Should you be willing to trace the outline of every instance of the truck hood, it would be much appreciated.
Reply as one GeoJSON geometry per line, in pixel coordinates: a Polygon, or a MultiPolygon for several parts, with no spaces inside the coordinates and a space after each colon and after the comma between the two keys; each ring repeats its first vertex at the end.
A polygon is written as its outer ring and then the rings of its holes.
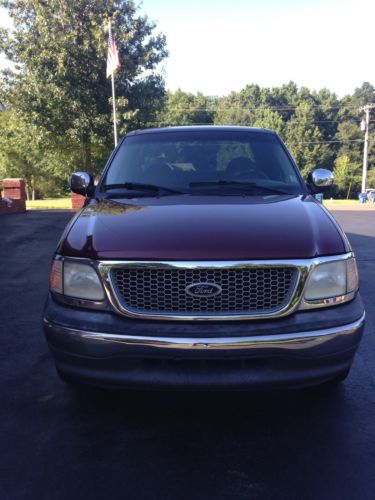
{"type": "Polygon", "coordinates": [[[349,251],[347,240],[327,211],[310,196],[266,196],[262,197],[177,195],[161,197],[113,200],[92,200],[71,223],[60,242],[58,251],[64,255],[97,259],[200,260],[287,259],[310,258],[315,256],[340,254],[349,251]]]}

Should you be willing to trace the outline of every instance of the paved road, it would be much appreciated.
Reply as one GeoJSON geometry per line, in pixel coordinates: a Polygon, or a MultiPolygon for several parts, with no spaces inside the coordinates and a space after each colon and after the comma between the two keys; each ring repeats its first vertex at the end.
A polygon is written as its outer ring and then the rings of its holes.
{"type": "Polygon", "coordinates": [[[253,499],[373,499],[375,495],[375,266],[375,213],[340,212],[337,217],[347,231],[359,258],[362,292],[368,315],[366,333],[351,374],[343,386],[333,391],[317,389],[298,391],[243,393],[117,393],[91,389],[71,390],[58,380],[42,334],[40,320],[47,287],[50,257],[60,234],[71,214],[64,212],[36,212],[0,217],[0,347],[1,351],[0,448],[0,496],[1,500],[32,499],[42,500],[67,499],[253,499]]]}

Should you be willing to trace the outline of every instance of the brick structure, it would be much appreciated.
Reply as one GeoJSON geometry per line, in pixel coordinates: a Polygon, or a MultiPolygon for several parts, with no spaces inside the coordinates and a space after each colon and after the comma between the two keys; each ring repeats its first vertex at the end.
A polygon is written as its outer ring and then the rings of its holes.
{"type": "Polygon", "coordinates": [[[86,198],[86,197],[72,192],[71,195],[71,197],[72,209],[78,211],[76,210],[80,210],[84,205],[86,198]]]}
{"type": "Polygon", "coordinates": [[[4,179],[2,183],[3,188],[0,199],[0,214],[6,214],[17,213],[26,211],[26,196],[25,181],[22,179],[4,179]]]}

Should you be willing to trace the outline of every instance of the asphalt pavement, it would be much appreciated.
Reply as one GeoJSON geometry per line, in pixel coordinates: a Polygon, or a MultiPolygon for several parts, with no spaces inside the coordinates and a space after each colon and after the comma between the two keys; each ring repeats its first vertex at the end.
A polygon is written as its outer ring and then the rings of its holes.
{"type": "Polygon", "coordinates": [[[335,214],[347,233],[359,260],[361,291],[367,312],[366,332],[347,382],[335,389],[316,388],[294,391],[216,393],[204,392],[119,392],[85,388],[71,389],[59,380],[42,333],[41,320],[43,304],[47,293],[50,259],[62,231],[72,214],[68,212],[46,211],[32,211],[0,218],[0,500],[33,499],[41,500],[68,499],[297,499],[374,499],[375,492],[375,212],[339,212],[335,214]]]}

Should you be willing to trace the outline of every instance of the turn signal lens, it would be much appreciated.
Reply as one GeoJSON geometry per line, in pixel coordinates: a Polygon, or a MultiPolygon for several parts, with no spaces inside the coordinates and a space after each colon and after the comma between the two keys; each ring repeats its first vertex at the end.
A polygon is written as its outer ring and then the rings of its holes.
{"type": "Polygon", "coordinates": [[[359,279],[358,270],[355,258],[353,258],[347,261],[347,293],[349,293],[355,291],[359,288],[359,279]]]}
{"type": "Polygon", "coordinates": [[[62,276],[62,271],[63,265],[62,261],[54,260],[52,264],[51,270],[50,273],[50,290],[54,292],[62,294],[63,293],[62,276]]]}

